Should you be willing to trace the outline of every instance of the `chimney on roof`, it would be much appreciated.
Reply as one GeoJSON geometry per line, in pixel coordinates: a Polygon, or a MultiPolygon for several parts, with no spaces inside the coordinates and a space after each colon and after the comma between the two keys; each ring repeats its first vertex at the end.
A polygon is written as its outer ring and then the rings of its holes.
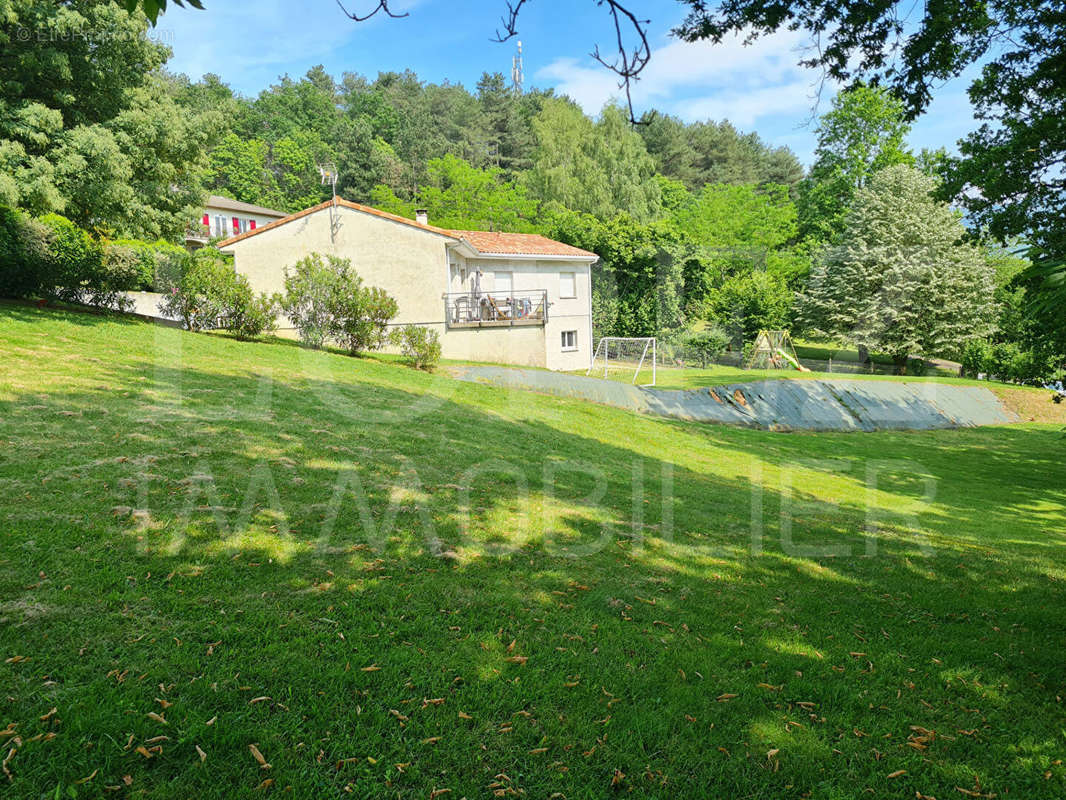
{"type": "Polygon", "coordinates": [[[418,224],[423,225],[428,225],[428,211],[425,209],[419,209],[415,211],[415,220],[418,224]]]}

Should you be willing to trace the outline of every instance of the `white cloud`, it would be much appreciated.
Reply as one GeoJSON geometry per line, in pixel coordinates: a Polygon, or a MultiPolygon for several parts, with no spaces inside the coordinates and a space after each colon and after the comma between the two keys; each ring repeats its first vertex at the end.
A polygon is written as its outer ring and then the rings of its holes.
{"type": "MultiPolygon", "coordinates": [[[[653,106],[688,120],[728,118],[741,127],[754,125],[760,118],[782,114],[804,116],[813,106],[821,73],[797,67],[806,35],[799,32],[781,31],[744,46],[742,35],[715,45],[705,42],[691,43],[671,40],[653,49],[651,61],[634,87],[633,98],[638,111],[653,106]]],[[[559,59],[538,71],[535,77],[574,99],[589,113],[596,114],[608,101],[621,97],[616,76],[591,60],[583,63],[573,59],[559,59]]]]}
{"type": "MultiPolygon", "coordinates": [[[[175,51],[168,68],[176,72],[183,72],[195,79],[208,72],[218,73],[227,81],[239,87],[264,85],[278,74],[278,68],[294,63],[310,66],[325,61],[329,55],[353,41],[375,35],[374,28],[388,19],[382,15],[361,23],[347,19],[334,2],[300,3],[298,22],[294,20],[294,6],[291,0],[261,0],[255,3],[218,1],[210,3],[207,11],[177,8],[169,9],[160,19],[157,35],[175,51]]],[[[408,11],[422,0],[394,0],[389,6],[397,13],[408,11]]],[[[367,0],[346,0],[346,7],[353,12],[365,12],[367,0]]]]}

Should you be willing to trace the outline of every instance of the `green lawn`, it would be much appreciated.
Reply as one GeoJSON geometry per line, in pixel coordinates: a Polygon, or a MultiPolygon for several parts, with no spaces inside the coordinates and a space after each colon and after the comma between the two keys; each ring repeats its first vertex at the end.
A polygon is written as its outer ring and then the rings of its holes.
{"type": "Polygon", "coordinates": [[[605,407],[424,375],[398,365],[84,315],[0,304],[0,744],[2,797],[514,797],[935,798],[972,797],[1061,798],[1065,793],[1066,442],[1056,426],[1033,425],[921,433],[787,435],[652,419],[605,407]]]}

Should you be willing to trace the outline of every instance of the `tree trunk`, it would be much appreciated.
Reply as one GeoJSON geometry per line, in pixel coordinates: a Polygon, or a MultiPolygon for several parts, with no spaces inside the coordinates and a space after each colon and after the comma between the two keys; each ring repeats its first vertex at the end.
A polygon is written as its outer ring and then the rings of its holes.
{"type": "Polygon", "coordinates": [[[865,365],[870,362],[870,356],[868,347],[863,344],[857,345],[858,359],[859,363],[865,365]]]}
{"type": "Polygon", "coordinates": [[[894,370],[894,374],[899,375],[906,375],[907,371],[908,355],[897,355],[893,355],[894,370]]]}

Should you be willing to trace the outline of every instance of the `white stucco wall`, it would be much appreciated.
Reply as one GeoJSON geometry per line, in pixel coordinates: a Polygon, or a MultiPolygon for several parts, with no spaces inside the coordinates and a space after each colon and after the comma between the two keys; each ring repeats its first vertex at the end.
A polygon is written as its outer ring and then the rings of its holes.
{"type": "MultiPolygon", "coordinates": [[[[210,230],[213,235],[215,234],[213,227],[215,216],[221,216],[225,218],[225,235],[234,235],[231,218],[236,217],[240,220],[255,220],[257,230],[281,218],[277,216],[267,215],[238,211],[210,206],[205,206],[203,213],[209,215],[210,230]]],[[[202,215],[198,221],[202,222],[202,215]]]]}
{"type": "Polygon", "coordinates": [[[486,291],[495,291],[495,273],[499,271],[511,272],[513,276],[513,289],[517,292],[529,290],[547,290],[549,306],[547,325],[543,328],[545,355],[543,366],[553,370],[575,370],[588,368],[591,358],[591,304],[590,263],[544,259],[475,259],[467,264],[468,269],[479,266],[484,274],[482,288],[486,291]],[[560,297],[561,273],[575,273],[576,296],[571,298],[560,297]],[[577,350],[563,351],[561,338],[564,331],[577,331],[577,350]]]}
{"type": "MultiPolygon", "coordinates": [[[[400,310],[394,325],[417,324],[431,327],[440,333],[443,358],[573,370],[587,368],[591,355],[589,263],[526,259],[481,259],[469,262],[448,248],[450,238],[352,209],[339,207],[339,229],[331,242],[329,210],[315,212],[229,245],[225,250],[234,254],[236,270],[247,276],[254,292],[284,292],[284,270],[313,251],[350,259],[354,268],[367,285],[381,287],[396,299],[400,310]],[[548,325],[471,329],[446,329],[443,294],[470,290],[469,273],[477,266],[483,270],[482,290],[493,291],[496,271],[511,271],[514,291],[547,290],[549,304],[548,325]],[[576,273],[577,298],[560,298],[560,275],[563,271],[576,273]],[[576,330],[578,347],[572,352],[562,352],[561,335],[563,330],[576,330]],[[463,283],[449,265],[467,269],[467,280],[463,283]]],[[[291,336],[291,323],[282,318],[278,334],[291,336]]]]}

